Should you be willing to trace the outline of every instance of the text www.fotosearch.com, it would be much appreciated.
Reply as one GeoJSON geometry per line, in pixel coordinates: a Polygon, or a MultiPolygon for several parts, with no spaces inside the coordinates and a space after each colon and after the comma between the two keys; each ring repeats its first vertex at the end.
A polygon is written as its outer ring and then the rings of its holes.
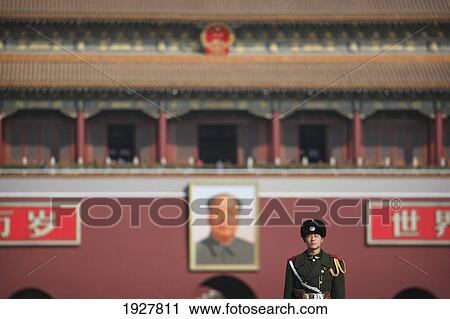
{"type": "Polygon", "coordinates": [[[190,305],[189,308],[190,314],[206,315],[210,314],[233,315],[237,314],[241,315],[252,314],[252,315],[256,314],[291,315],[295,314],[312,315],[324,315],[328,314],[327,306],[322,306],[318,305],[312,306],[294,306],[289,303],[286,305],[244,305],[240,304],[234,305],[228,303],[224,306],[218,305],[190,305]]]}

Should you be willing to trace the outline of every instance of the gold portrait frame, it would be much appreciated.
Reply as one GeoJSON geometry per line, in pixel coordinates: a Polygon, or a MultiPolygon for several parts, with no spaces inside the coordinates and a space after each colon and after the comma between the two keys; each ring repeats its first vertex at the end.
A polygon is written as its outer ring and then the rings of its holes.
{"type": "Polygon", "coordinates": [[[259,188],[257,182],[226,181],[228,182],[194,182],[189,184],[189,212],[188,247],[189,251],[188,255],[189,261],[189,270],[194,272],[203,271],[240,271],[247,272],[258,271],[260,267],[260,236],[259,227],[255,223],[255,222],[259,216],[259,188]],[[194,200],[196,187],[209,187],[215,188],[223,186],[223,191],[216,193],[228,193],[233,194],[233,192],[227,191],[235,187],[243,187],[247,186],[253,188],[255,196],[254,210],[251,217],[256,218],[249,227],[253,227],[253,263],[215,264],[202,264],[197,262],[197,245],[199,242],[194,239],[195,226],[193,226],[193,214],[191,202],[194,200]]]}

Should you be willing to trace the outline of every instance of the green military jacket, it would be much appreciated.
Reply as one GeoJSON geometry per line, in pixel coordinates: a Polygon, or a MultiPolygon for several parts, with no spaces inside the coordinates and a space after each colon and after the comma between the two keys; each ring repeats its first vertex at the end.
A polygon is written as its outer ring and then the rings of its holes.
{"type": "Polygon", "coordinates": [[[307,251],[304,252],[296,256],[289,258],[286,268],[284,291],[284,298],[296,298],[294,294],[294,289],[304,289],[306,293],[313,293],[314,291],[308,289],[303,286],[293,272],[289,264],[289,260],[293,261],[296,270],[299,275],[305,284],[318,288],[323,293],[329,291],[332,299],[345,298],[345,279],[344,274],[346,271],[344,262],[336,256],[333,256],[321,250],[320,254],[314,257],[308,256],[307,251]]]}

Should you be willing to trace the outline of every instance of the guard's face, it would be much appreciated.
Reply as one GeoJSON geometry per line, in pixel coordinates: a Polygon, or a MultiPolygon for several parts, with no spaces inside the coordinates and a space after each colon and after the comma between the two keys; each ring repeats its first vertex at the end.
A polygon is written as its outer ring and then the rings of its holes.
{"type": "Polygon", "coordinates": [[[213,199],[210,204],[211,205],[210,212],[210,217],[211,233],[212,237],[222,243],[225,243],[233,239],[237,229],[238,221],[238,217],[239,212],[238,201],[231,197],[223,195],[225,196],[219,196],[213,199]]]}
{"type": "Polygon", "coordinates": [[[319,248],[321,245],[323,241],[323,238],[318,234],[307,234],[305,238],[305,242],[308,248],[313,250],[319,248]]]}

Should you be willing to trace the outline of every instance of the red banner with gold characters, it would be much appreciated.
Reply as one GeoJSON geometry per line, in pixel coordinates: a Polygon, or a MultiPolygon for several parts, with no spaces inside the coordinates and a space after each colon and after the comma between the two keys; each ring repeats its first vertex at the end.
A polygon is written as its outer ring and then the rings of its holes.
{"type": "Polygon", "coordinates": [[[397,199],[395,200],[375,202],[370,200],[367,210],[367,245],[373,245],[450,245],[450,202],[409,200],[401,200],[397,199]]]}
{"type": "Polygon", "coordinates": [[[73,203],[57,203],[47,200],[45,201],[40,200],[36,201],[0,201],[0,246],[66,246],[79,245],[81,237],[81,224],[77,209],[77,205],[73,203]]]}
{"type": "Polygon", "coordinates": [[[228,54],[230,48],[233,43],[235,38],[234,34],[230,28],[224,25],[208,25],[201,33],[201,42],[204,48],[206,54],[220,55],[224,55],[228,54]]]}

